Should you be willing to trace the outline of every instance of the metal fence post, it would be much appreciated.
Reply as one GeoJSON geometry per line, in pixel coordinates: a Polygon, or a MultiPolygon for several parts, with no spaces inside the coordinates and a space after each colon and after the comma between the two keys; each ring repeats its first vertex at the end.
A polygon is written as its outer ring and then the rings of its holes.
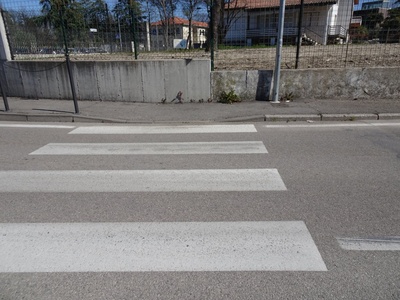
{"type": "MultiPolygon", "coordinates": [[[[213,19],[214,7],[213,9],[214,1],[212,0],[210,2],[210,28],[211,32],[210,33],[210,51],[211,67],[211,71],[214,71],[214,17],[213,19]]],[[[218,1],[220,0],[215,0],[218,1]]]]}
{"type": "Polygon", "coordinates": [[[304,8],[304,0],[301,0],[299,15],[298,28],[297,43],[296,54],[295,69],[298,69],[298,65],[299,61],[300,51],[302,40],[302,32],[301,32],[303,16],[304,8]]]}
{"type": "Polygon", "coordinates": [[[64,23],[63,11],[64,7],[60,7],[60,17],[63,35],[65,48],[65,55],[67,68],[70,81],[71,90],[73,98],[74,106],[76,115],[77,114],[79,114],[79,109],[76,94],[74,82],[71,69],[70,62],[68,46],[66,34],[66,31],[64,23]]]}
{"type": "Polygon", "coordinates": [[[3,89],[3,86],[1,82],[1,78],[0,80],[0,90],[2,94],[5,110],[5,111],[9,111],[10,110],[9,108],[8,101],[5,89],[3,89]]]}
{"type": "Polygon", "coordinates": [[[137,36],[136,19],[136,14],[134,10],[131,5],[129,9],[131,17],[132,26],[131,29],[132,27],[134,50],[133,48],[135,60],[139,59],[138,58],[138,41],[137,36]]]}

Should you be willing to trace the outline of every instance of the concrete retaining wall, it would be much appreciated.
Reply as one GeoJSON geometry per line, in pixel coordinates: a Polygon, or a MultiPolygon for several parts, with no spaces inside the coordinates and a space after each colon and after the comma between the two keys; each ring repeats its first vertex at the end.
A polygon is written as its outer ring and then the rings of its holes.
{"type": "MultiPolygon", "coordinates": [[[[210,61],[199,59],[184,59],[180,60],[136,61],[82,61],[72,62],[72,70],[75,82],[77,96],[79,100],[92,100],[138,102],[160,102],[164,97],[170,102],[181,90],[185,101],[207,99],[211,97],[216,100],[222,91],[228,92],[232,89],[242,100],[269,100],[273,81],[273,71],[269,70],[233,71],[210,71],[210,61]]],[[[400,67],[395,67],[374,68],[281,70],[280,95],[284,96],[292,92],[294,99],[366,99],[370,98],[393,99],[400,97],[400,67]]],[[[0,77],[10,96],[25,98],[60,99],[72,99],[70,84],[65,63],[50,61],[8,61],[1,64],[0,77]]]]}
{"type": "MultiPolygon", "coordinates": [[[[371,98],[392,99],[398,99],[400,96],[400,67],[384,67],[379,68],[323,69],[289,70],[281,70],[280,89],[280,96],[284,96],[292,93],[295,99],[367,99],[371,98]]],[[[228,92],[232,90],[243,100],[269,100],[272,92],[273,76],[273,71],[217,71],[212,73],[211,79],[212,93],[213,98],[216,100],[222,91],[228,92]]]]}
{"type": "MultiPolygon", "coordinates": [[[[210,61],[198,59],[183,59],[181,60],[139,61],[84,61],[72,62],[72,71],[75,83],[77,98],[81,100],[93,100],[139,102],[160,102],[164,97],[169,101],[175,98],[179,91],[183,91],[183,97],[186,101],[192,100],[206,99],[210,98],[210,61]]],[[[46,61],[9,61],[3,63],[3,69],[1,73],[1,79],[6,85],[9,96],[28,98],[72,99],[72,95],[67,70],[65,63],[46,61]]]]}

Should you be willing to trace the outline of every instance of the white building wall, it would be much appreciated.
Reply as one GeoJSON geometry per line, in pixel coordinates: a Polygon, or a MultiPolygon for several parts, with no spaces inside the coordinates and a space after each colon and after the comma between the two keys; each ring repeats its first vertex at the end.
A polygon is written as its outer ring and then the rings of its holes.
{"type": "MultiPolygon", "coordinates": [[[[350,22],[351,16],[348,11],[352,6],[352,0],[338,0],[341,1],[340,5],[305,6],[302,27],[306,29],[306,35],[321,44],[326,44],[328,39],[329,29],[335,29],[337,24],[348,30],[350,22]]],[[[246,42],[247,38],[259,36],[272,36],[272,34],[275,24],[271,23],[273,18],[272,15],[276,15],[278,21],[278,9],[272,10],[256,12],[241,11],[237,19],[232,25],[225,38],[225,42],[246,42]],[[266,15],[270,15],[269,19],[266,15]]],[[[294,35],[297,27],[299,15],[299,9],[286,9],[285,16],[285,28],[284,35],[294,35]]]]}
{"type": "Polygon", "coordinates": [[[238,14],[235,19],[232,23],[225,37],[225,41],[227,42],[232,41],[241,41],[245,42],[246,38],[247,20],[247,12],[242,10],[238,14]]]}
{"type": "Polygon", "coordinates": [[[350,29],[349,28],[353,12],[353,0],[338,0],[338,9],[336,25],[340,25],[341,26],[346,30],[350,29]]]}

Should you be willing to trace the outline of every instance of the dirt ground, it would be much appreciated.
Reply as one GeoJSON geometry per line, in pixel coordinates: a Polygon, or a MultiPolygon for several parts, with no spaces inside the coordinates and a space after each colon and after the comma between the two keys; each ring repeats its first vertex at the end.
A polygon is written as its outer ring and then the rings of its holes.
{"type": "MultiPolygon", "coordinates": [[[[400,44],[346,44],[344,45],[330,45],[302,46],[300,50],[298,62],[298,68],[332,68],[355,67],[373,67],[400,66],[400,44]]],[[[267,48],[249,48],[222,50],[215,51],[214,60],[215,70],[250,70],[273,69],[275,65],[276,48],[271,47],[267,48]]],[[[203,50],[181,50],[179,51],[149,52],[140,52],[138,56],[139,60],[197,58],[210,58],[210,53],[203,50]]],[[[71,61],[91,61],[114,60],[135,60],[134,56],[130,53],[113,53],[109,54],[70,54],[71,61]]],[[[296,46],[282,48],[282,68],[291,69],[295,68],[296,60],[296,46]]],[[[35,60],[39,59],[50,60],[64,60],[64,55],[50,55],[38,56],[17,56],[16,60],[35,60]]]]}

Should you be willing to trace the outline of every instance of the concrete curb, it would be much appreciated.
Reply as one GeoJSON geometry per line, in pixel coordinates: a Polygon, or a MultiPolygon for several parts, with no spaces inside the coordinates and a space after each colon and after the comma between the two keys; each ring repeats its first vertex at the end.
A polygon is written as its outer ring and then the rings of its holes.
{"type": "Polygon", "coordinates": [[[400,113],[379,113],[378,116],[378,120],[387,120],[396,119],[400,119],[400,113]]]}
{"type": "Polygon", "coordinates": [[[321,114],[321,120],[324,121],[348,121],[367,120],[378,120],[378,114],[321,114]]]}
{"type": "Polygon", "coordinates": [[[241,117],[229,118],[218,120],[216,121],[219,122],[261,122],[265,121],[265,116],[263,115],[259,115],[261,116],[255,116],[241,117]]]}
{"type": "Polygon", "coordinates": [[[370,120],[385,120],[400,119],[400,113],[352,114],[291,114],[261,115],[221,119],[202,121],[195,120],[187,121],[178,121],[172,122],[156,120],[146,121],[138,121],[119,119],[97,117],[71,114],[41,114],[19,113],[0,112],[0,121],[12,121],[16,122],[20,121],[37,122],[56,122],[97,123],[119,123],[132,124],[155,123],[201,123],[218,122],[222,123],[227,122],[280,122],[305,121],[347,121],[370,120]]]}
{"type": "Polygon", "coordinates": [[[19,113],[10,113],[0,112],[0,121],[17,121],[40,122],[80,122],[103,123],[128,123],[128,121],[126,120],[107,118],[87,116],[83,115],[67,114],[41,114],[19,113]]]}
{"type": "Polygon", "coordinates": [[[292,114],[290,115],[265,115],[264,117],[264,121],[273,122],[277,121],[278,122],[282,122],[282,121],[286,122],[293,121],[305,121],[309,120],[314,121],[321,121],[321,115],[317,114],[292,114]]]}

